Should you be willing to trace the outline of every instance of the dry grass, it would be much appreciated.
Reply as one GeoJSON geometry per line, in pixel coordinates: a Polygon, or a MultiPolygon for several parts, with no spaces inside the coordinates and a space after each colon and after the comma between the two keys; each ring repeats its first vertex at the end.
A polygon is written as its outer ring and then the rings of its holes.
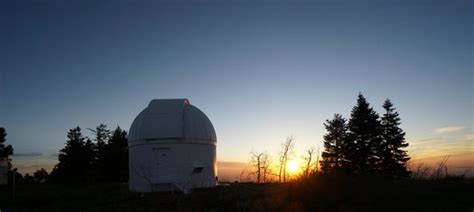
{"type": "Polygon", "coordinates": [[[302,211],[472,211],[474,204],[474,181],[465,179],[461,181],[405,180],[393,180],[370,177],[353,177],[342,175],[321,175],[298,180],[294,182],[283,184],[273,183],[269,184],[235,183],[230,186],[196,190],[190,194],[181,194],[157,193],[142,195],[128,192],[126,184],[78,185],[52,185],[44,184],[19,186],[16,199],[9,199],[4,191],[0,193],[0,209],[7,209],[17,211],[289,211],[293,212],[302,211]]]}

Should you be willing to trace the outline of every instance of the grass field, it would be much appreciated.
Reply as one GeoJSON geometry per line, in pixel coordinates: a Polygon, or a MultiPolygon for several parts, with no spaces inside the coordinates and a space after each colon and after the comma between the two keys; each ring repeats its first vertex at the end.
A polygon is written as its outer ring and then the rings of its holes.
{"type": "Polygon", "coordinates": [[[467,211],[472,212],[474,208],[474,181],[470,180],[456,181],[422,181],[406,180],[402,181],[384,180],[376,178],[357,178],[334,176],[320,176],[313,178],[284,184],[274,183],[268,184],[234,183],[229,185],[206,189],[198,189],[189,194],[151,193],[143,195],[129,192],[126,184],[67,185],[38,184],[34,185],[18,185],[15,199],[8,196],[4,188],[1,194],[0,210],[5,211],[293,211],[437,211],[467,211]]]}

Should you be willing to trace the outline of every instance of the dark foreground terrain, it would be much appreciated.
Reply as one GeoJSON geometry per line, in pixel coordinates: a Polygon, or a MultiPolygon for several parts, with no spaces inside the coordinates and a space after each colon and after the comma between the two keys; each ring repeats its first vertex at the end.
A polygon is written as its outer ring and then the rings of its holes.
{"type": "Polygon", "coordinates": [[[357,179],[348,177],[320,176],[314,178],[283,184],[243,184],[235,183],[228,186],[221,186],[209,189],[200,189],[188,194],[155,193],[142,195],[128,192],[126,184],[67,185],[38,184],[34,185],[19,185],[17,189],[16,198],[12,199],[5,192],[5,188],[0,194],[0,211],[7,211],[293,211],[432,211],[467,211],[472,212],[474,208],[474,181],[470,180],[454,181],[445,181],[383,180],[376,178],[365,178],[357,179]]]}

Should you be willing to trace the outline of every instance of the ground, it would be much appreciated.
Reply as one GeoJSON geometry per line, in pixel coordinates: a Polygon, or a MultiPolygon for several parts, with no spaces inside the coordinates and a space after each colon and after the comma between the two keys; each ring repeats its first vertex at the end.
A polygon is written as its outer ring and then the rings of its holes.
{"type": "Polygon", "coordinates": [[[227,186],[221,186],[214,188],[194,190],[191,194],[165,193],[138,194],[129,192],[126,184],[63,185],[43,184],[17,186],[16,197],[12,199],[4,187],[0,196],[0,211],[7,211],[293,211],[395,211],[467,211],[472,212],[474,208],[474,181],[470,180],[456,181],[446,181],[382,180],[374,178],[354,179],[355,178],[318,177],[318,178],[283,184],[277,183],[264,184],[242,183],[233,183],[227,186]]]}

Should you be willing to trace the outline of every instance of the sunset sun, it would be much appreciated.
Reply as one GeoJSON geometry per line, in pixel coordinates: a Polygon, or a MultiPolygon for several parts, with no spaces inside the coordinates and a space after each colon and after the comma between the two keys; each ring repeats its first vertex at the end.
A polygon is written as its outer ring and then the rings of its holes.
{"type": "Polygon", "coordinates": [[[289,161],[287,164],[287,170],[290,174],[294,174],[298,172],[298,165],[296,161],[289,161]]]}

